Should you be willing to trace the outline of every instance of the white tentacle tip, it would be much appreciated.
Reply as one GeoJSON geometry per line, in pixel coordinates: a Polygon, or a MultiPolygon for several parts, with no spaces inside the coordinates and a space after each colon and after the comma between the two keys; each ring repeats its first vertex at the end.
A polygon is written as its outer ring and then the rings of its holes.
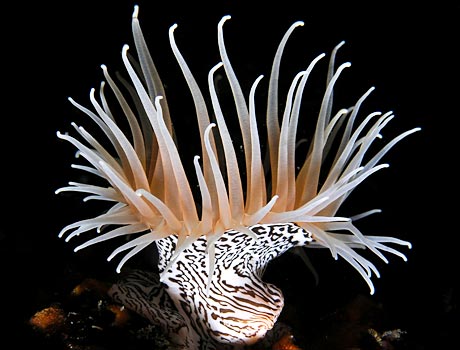
{"type": "Polygon", "coordinates": [[[165,276],[164,276],[166,272],[166,268],[164,271],[160,272],[159,277],[159,281],[161,282],[165,282],[165,276]]]}
{"type": "Polygon", "coordinates": [[[135,194],[140,197],[145,196],[145,193],[148,192],[144,189],[139,189],[135,191],[135,194]]]}
{"type": "Polygon", "coordinates": [[[169,31],[170,33],[174,32],[174,30],[179,26],[177,25],[179,24],[175,23],[170,27],[169,31]]]}
{"type": "Polygon", "coordinates": [[[343,39],[340,43],[335,46],[334,50],[336,50],[336,51],[345,44],[345,42],[343,39]]]}
{"type": "Polygon", "coordinates": [[[230,19],[231,19],[231,16],[230,15],[226,15],[222,17],[218,24],[218,29],[221,30],[223,26],[224,22],[225,22],[230,19]]]}
{"type": "Polygon", "coordinates": [[[206,130],[209,130],[216,126],[216,124],[215,123],[211,123],[207,126],[206,130]]]}
{"type": "Polygon", "coordinates": [[[133,19],[137,19],[138,17],[139,10],[139,6],[137,4],[136,6],[135,4],[134,9],[132,16],[133,19]]]}

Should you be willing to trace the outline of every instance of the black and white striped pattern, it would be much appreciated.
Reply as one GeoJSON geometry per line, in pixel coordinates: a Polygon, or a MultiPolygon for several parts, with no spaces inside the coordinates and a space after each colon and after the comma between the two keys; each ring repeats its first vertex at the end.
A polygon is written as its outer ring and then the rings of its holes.
{"type": "Polygon", "coordinates": [[[204,236],[196,241],[170,264],[170,260],[173,255],[177,240],[176,236],[170,236],[157,242],[160,257],[159,266],[162,278],[160,283],[157,276],[146,277],[146,272],[137,272],[112,288],[112,296],[129,308],[147,317],[151,322],[159,325],[170,334],[174,342],[188,349],[224,349],[224,344],[233,349],[256,342],[262,338],[268,330],[272,329],[284,305],[282,292],[275,286],[261,280],[268,262],[295,246],[305,245],[312,241],[311,234],[291,223],[269,225],[257,225],[250,227],[255,236],[233,230],[226,231],[215,243],[214,268],[208,291],[208,284],[210,257],[207,252],[207,241],[204,236]]]}

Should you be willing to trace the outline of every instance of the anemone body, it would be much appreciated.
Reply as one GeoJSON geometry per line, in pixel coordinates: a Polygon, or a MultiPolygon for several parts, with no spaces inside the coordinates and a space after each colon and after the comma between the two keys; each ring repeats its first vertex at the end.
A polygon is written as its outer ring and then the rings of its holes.
{"type": "Polygon", "coordinates": [[[272,225],[255,225],[250,227],[253,235],[229,229],[214,243],[214,266],[210,270],[207,248],[207,240],[205,236],[193,242],[172,265],[170,259],[177,243],[177,237],[171,236],[157,241],[160,259],[161,283],[154,273],[137,270],[129,274],[111,288],[110,294],[113,299],[135,310],[156,324],[161,325],[168,334],[175,347],[186,349],[235,349],[252,344],[263,338],[274,326],[284,305],[282,291],[272,284],[262,281],[263,274],[269,262],[286,251],[296,246],[303,246],[312,241],[311,235],[295,224],[280,223],[272,225]],[[162,284],[167,285],[167,299],[164,290],[162,284]],[[175,320],[165,325],[164,320],[175,320]]]}
{"type": "MultiPolygon", "coordinates": [[[[278,82],[282,55],[289,37],[303,22],[296,22],[287,30],[275,54],[269,79],[265,131],[260,130],[255,103],[256,89],[263,76],[258,77],[250,90],[247,102],[225,48],[223,26],[230,16],[224,16],[218,25],[218,44],[221,60],[208,74],[208,91],[211,103],[207,107],[203,94],[174,39],[175,24],[169,30],[170,45],[188,85],[195,104],[201,154],[193,159],[194,172],[186,172],[175,137],[174,128],[162,82],[147,48],[138,20],[138,7],[134,9],[132,27],[138,61],[128,55],[128,46],[123,47],[122,57],[129,79],[121,79],[122,86],[111,77],[106,67],[102,65],[105,81],[101,85],[98,101],[94,89],[90,92],[91,110],[70,99],[73,104],[93,120],[107,138],[103,143],[83,128],[72,124],[80,137],[58,133],[59,137],[73,144],[78,150],[78,155],[90,164],[73,166],[106,181],[106,186],[72,182],[58,190],[89,193],[85,200],[102,200],[113,204],[105,213],[67,225],[59,234],[68,240],[83,233],[97,231],[96,236],[80,245],[75,250],[122,236],[130,238],[112,253],[108,260],[129,249],[119,263],[118,272],[128,259],[152,243],[157,244],[159,276],[138,272],[112,288],[113,297],[163,327],[179,348],[204,349],[242,347],[260,340],[274,325],[283,307],[283,293],[275,286],[263,282],[262,277],[268,262],[294,247],[327,247],[335,259],[340,255],[356,269],[374,292],[371,276],[379,273],[373,263],[357,253],[356,248],[368,248],[386,263],[385,251],[407,259],[391,244],[411,247],[410,243],[393,237],[363,235],[350,218],[338,216],[337,212],[352,191],[370,175],[387,166],[379,161],[395,144],[419,128],[407,131],[380,146],[376,152],[369,154],[372,145],[381,141],[381,132],[394,114],[375,112],[361,118],[358,111],[374,88],[364,93],[351,107],[339,109],[333,114],[333,86],[350,63],[335,66],[336,55],[341,43],[330,54],[326,86],[310,143],[298,139],[297,131],[302,125],[301,101],[310,73],[325,55],[321,54],[293,78],[281,114],[278,110],[278,82]],[[215,73],[222,70],[230,85],[240,130],[229,130],[214,83],[215,73]],[[105,84],[108,84],[129,127],[123,131],[105,96],[105,84]],[[238,159],[233,137],[236,132],[241,135],[244,160],[238,159]],[[267,141],[267,162],[263,161],[260,139],[263,132],[267,141]],[[300,163],[296,154],[300,148],[304,157],[300,163]]],[[[356,217],[370,215],[378,210],[372,210],[356,217]]]]}

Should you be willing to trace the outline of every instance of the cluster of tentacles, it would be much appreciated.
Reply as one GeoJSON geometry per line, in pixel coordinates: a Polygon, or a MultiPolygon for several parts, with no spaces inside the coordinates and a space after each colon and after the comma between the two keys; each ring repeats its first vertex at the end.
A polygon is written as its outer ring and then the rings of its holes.
{"type": "Polygon", "coordinates": [[[373,173],[388,166],[378,162],[395,144],[419,128],[406,131],[383,145],[372,155],[368,154],[375,141],[381,142],[381,131],[393,117],[392,113],[373,112],[358,122],[360,107],[374,88],[370,89],[350,107],[333,112],[333,89],[341,74],[351,64],[345,63],[335,69],[335,59],[342,42],[332,52],[329,62],[327,83],[310,144],[298,139],[297,130],[302,123],[301,103],[309,75],[325,54],[320,55],[294,77],[287,93],[282,114],[278,110],[278,82],[282,55],[289,37],[302,22],[293,23],[282,39],[275,55],[269,80],[266,122],[267,162],[263,161],[259,124],[256,117],[255,94],[262,75],[253,83],[247,103],[224,45],[223,25],[230,17],[225,15],[218,25],[218,44],[221,61],[209,71],[208,84],[212,112],[208,111],[203,94],[175,42],[173,25],[169,30],[170,45],[192,94],[198,124],[201,155],[193,158],[194,173],[186,173],[172,129],[174,120],[180,126],[180,119],[171,119],[162,82],[148,50],[139,23],[136,5],[132,25],[138,61],[129,56],[127,46],[123,47],[122,58],[131,82],[121,79],[126,95],[111,77],[106,67],[102,66],[106,82],[102,83],[98,101],[93,88],[90,95],[93,111],[70,99],[73,104],[91,118],[100,128],[109,142],[109,148],[82,127],[73,124],[80,138],[58,133],[59,137],[73,144],[78,150],[78,155],[90,164],[72,166],[106,180],[109,186],[72,182],[58,190],[89,193],[85,200],[95,199],[114,203],[106,213],[65,226],[59,234],[68,240],[85,232],[96,231],[95,237],[78,246],[75,250],[122,236],[130,238],[108,258],[129,250],[118,266],[118,271],[128,259],[152,243],[158,247],[160,274],[136,271],[111,289],[113,298],[163,327],[177,346],[188,349],[215,349],[242,347],[260,340],[274,325],[283,307],[282,291],[262,280],[266,266],[273,259],[294,247],[327,247],[336,259],[340,255],[361,274],[373,293],[372,274],[379,274],[374,264],[356,252],[356,248],[366,248],[386,262],[385,251],[406,259],[404,255],[387,244],[410,246],[410,243],[393,237],[363,235],[354,223],[354,219],[377,212],[373,210],[352,218],[337,216],[337,212],[352,191],[373,173]],[[240,130],[229,130],[214,84],[214,75],[222,69],[230,85],[240,130]],[[105,83],[111,88],[130,129],[123,132],[105,96],[105,83]],[[241,135],[244,161],[238,159],[233,137],[235,131],[241,135]],[[300,164],[296,155],[300,149],[305,156],[300,164]],[[192,190],[197,184],[199,191],[198,195],[192,190]]]}

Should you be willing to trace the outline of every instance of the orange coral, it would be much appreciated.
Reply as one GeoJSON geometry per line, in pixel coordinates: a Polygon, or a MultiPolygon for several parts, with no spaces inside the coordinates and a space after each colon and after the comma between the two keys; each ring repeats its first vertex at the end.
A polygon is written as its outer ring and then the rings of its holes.
{"type": "Polygon", "coordinates": [[[279,340],[272,346],[272,350],[301,350],[301,348],[300,348],[293,343],[294,339],[293,335],[289,334],[288,334],[284,336],[279,340]]]}
{"type": "Polygon", "coordinates": [[[53,306],[49,307],[37,312],[29,319],[29,323],[35,328],[43,332],[48,334],[52,334],[62,328],[65,322],[65,318],[64,311],[60,308],[53,306]]]}

